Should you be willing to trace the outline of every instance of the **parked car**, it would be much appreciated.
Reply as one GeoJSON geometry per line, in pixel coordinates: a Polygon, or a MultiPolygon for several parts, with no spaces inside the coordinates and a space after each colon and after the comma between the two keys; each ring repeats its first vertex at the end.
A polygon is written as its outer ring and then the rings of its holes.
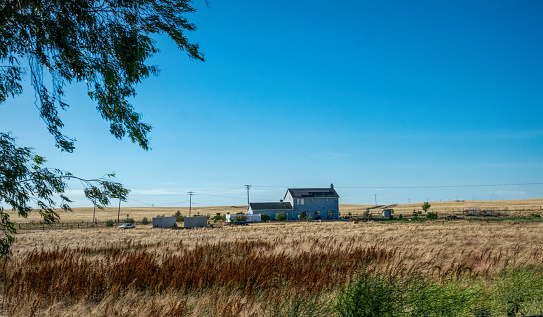
{"type": "Polygon", "coordinates": [[[117,228],[121,229],[132,229],[136,227],[134,224],[129,223],[125,223],[123,224],[117,228]]]}

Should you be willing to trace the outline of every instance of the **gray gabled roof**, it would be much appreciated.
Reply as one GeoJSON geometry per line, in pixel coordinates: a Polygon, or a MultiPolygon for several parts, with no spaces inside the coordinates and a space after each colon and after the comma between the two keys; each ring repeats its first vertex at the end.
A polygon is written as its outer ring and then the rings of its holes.
{"type": "Polygon", "coordinates": [[[293,208],[290,202],[267,202],[263,203],[250,203],[250,206],[253,211],[262,210],[293,210],[293,208]]]}
{"type": "Polygon", "coordinates": [[[289,192],[293,198],[340,198],[334,188],[302,188],[294,189],[290,188],[286,191],[289,192]]]}

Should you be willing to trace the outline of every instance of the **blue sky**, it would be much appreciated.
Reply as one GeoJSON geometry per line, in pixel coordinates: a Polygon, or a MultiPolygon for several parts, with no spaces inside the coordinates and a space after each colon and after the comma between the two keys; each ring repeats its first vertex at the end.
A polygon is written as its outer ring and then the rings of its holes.
{"type": "MultiPolygon", "coordinates": [[[[72,108],[60,114],[66,125],[64,132],[78,140],[74,154],[59,153],[34,105],[34,92],[26,85],[24,95],[0,105],[1,131],[11,131],[21,145],[34,147],[37,153],[48,158],[50,166],[63,168],[83,177],[95,177],[114,171],[118,180],[133,190],[126,206],[188,206],[188,191],[195,191],[194,206],[246,204],[245,184],[251,184],[251,202],[281,200],[287,187],[324,187],[333,182],[341,197],[340,203],[372,204],[377,194],[377,204],[456,199],[498,200],[542,197],[543,185],[500,185],[511,184],[543,183],[543,18],[543,1],[346,1],[335,5],[322,1],[212,1],[209,8],[201,1],[195,1],[198,11],[188,17],[199,29],[189,35],[194,42],[199,42],[206,58],[205,63],[190,60],[165,37],[155,38],[161,52],[148,61],[161,67],[161,74],[138,85],[138,95],[130,101],[152,126],[151,151],[145,152],[127,140],[119,141],[109,134],[107,123],[101,120],[82,84],[68,86],[66,100],[72,108]]],[[[91,206],[81,197],[79,184],[72,182],[70,192],[77,206],[91,206]]]]}

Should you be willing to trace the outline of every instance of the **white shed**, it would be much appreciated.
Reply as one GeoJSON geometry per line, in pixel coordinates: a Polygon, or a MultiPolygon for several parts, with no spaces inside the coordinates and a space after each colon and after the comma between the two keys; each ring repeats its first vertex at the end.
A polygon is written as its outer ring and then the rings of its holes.
{"type": "Polygon", "coordinates": [[[235,221],[236,216],[242,216],[246,218],[246,220],[245,221],[249,223],[261,222],[261,214],[226,214],[226,222],[231,222],[235,221]]]}
{"type": "Polygon", "coordinates": [[[153,228],[171,228],[176,226],[176,217],[158,217],[152,219],[153,228]]]}
{"type": "Polygon", "coordinates": [[[388,218],[392,217],[393,209],[383,209],[382,212],[382,216],[388,218]]]}
{"type": "Polygon", "coordinates": [[[184,227],[187,228],[199,228],[207,226],[207,217],[205,216],[196,216],[194,217],[185,217],[184,220],[184,227]]]}

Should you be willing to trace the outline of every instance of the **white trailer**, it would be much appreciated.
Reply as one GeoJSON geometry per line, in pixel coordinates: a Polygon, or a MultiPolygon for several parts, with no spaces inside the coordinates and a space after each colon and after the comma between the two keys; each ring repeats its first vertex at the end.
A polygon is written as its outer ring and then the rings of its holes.
{"type": "Polygon", "coordinates": [[[171,228],[176,226],[176,217],[158,217],[156,218],[152,218],[153,229],[154,228],[171,228]]]}
{"type": "Polygon", "coordinates": [[[194,217],[185,217],[184,220],[184,227],[187,228],[199,228],[207,226],[207,217],[203,216],[196,216],[194,217]]]}
{"type": "Polygon", "coordinates": [[[261,222],[261,214],[226,214],[226,222],[234,222],[236,217],[239,216],[246,218],[245,222],[250,223],[261,222]]]}

